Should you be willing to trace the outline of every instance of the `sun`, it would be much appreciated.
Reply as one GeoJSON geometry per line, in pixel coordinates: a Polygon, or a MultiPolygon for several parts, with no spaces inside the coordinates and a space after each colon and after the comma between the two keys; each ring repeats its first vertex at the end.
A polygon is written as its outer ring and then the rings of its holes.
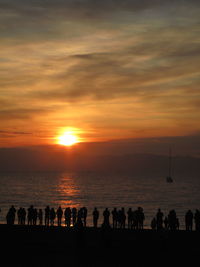
{"type": "Polygon", "coordinates": [[[66,146],[71,146],[79,142],[78,137],[72,133],[68,132],[67,132],[63,133],[63,135],[59,136],[58,135],[57,141],[58,139],[58,144],[66,146]]]}

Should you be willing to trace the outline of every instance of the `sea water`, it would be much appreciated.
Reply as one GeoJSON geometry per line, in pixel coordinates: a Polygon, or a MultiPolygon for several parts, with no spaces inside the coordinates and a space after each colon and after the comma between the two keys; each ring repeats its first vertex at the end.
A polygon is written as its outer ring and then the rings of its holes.
{"type": "Polygon", "coordinates": [[[180,176],[175,178],[173,183],[166,183],[166,177],[154,176],[154,177],[134,175],[130,173],[108,173],[86,172],[75,172],[71,173],[65,172],[35,172],[13,173],[0,173],[0,206],[1,210],[0,217],[0,223],[6,223],[6,214],[10,206],[13,205],[17,208],[22,207],[27,208],[31,205],[43,209],[48,205],[57,209],[59,205],[63,208],[70,207],[74,207],[79,208],[85,206],[88,210],[88,226],[92,226],[92,212],[95,206],[99,209],[100,213],[99,224],[101,224],[103,219],[102,213],[107,206],[111,212],[114,207],[119,208],[124,207],[126,211],[130,208],[135,209],[139,206],[143,208],[145,215],[145,228],[150,228],[151,219],[155,216],[158,208],[161,208],[166,216],[171,208],[176,210],[182,230],[184,227],[184,217],[185,213],[189,208],[193,211],[200,208],[200,176],[186,177],[180,176]]]}

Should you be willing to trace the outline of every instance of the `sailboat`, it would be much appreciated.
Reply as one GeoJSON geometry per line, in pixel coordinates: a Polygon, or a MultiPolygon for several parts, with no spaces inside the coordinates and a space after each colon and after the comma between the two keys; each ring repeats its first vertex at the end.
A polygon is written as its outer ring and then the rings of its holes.
{"type": "Polygon", "coordinates": [[[171,169],[172,161],[171,148],[169,151],[169,173],[167,177],[166,178],[166,182],[169,183],[173,183],[173,179],[171,175],[171,169]]]}

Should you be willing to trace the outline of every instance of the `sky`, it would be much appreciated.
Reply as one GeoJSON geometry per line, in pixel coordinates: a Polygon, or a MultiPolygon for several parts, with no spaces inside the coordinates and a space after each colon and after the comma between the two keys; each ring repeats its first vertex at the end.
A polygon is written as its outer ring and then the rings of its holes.
{"type": "Polygon", "coordinates": [[[72,129],[84,142],[103,142],[115,140],[145,139],[150,140],[154,138],[170,138],[199,136],[200,132],[200,16],[200,1],[193,0],[66,0],[0,0],[0,143],[0,147],[34,146],[55,144],[57,136],[67,129],[72,129]]]}

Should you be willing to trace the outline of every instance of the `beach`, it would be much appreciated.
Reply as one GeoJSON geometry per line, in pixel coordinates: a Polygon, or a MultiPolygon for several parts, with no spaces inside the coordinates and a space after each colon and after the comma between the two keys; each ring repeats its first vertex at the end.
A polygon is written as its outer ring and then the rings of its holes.
{"type": "Polygon", "coordinates": [[[15,225],[11,226],[5,225],[0,225],[0,232],[2,248],[1,266],[32,266],[36,267],[41,266],[130,266],[146,266],[152,263],[156,266],[168,265],[173,266],[174,261],[181,263],[190,263],[199,257],[200,249],[200,232],[179,230],[175,231],[161,230],[162,231],[147,230],[109,229],[98,228],[96,229],[87,227],[79,229],[53,226],[54,227],[36,226],[21,226],[15,225]]]}

